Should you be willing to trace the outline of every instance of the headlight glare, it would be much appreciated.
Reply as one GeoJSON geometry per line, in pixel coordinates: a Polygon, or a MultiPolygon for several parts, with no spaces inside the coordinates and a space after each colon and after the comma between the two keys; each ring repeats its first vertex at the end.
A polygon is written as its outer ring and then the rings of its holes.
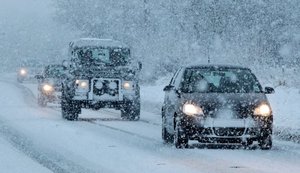
{"type": "Polygon", "coordinates": [[[127,90],[129,90],[133,89],[133,83],[130,81],[124,81],[123,84],[123,88],[127,90]]]}
{"type": "Polygon", "coordinates": [[[51,85],[47,84],[43,85],[43,90],[47,92],[53,91],[53,87],[51,85]]]}
{"type": "Polygon", "coordinates": [[[21,75],[26,75],[27,73],[28,72],[24,69],[21,69],[20,72],[21,75]]]}
{"type": "Polygon", "coordinates": [[[76,80],[76,83],[75,81],[78,90],[88,90],[89,88],[89,81],[87,80],[76,80]]]}
{"type": "Polygon", "coordinates": [[[259,106],[254,110],[254,115],[266,116],[270,116],[271,114],[271,110],[270,106],[266,104],[263,104],[259,106]]]}
{"type": "Polygon", "coordinates": [[[203,115],[203,110],[198,106],[194,105],[190,103],[187,103],[183,105],[183,113],[186,113],[184,114],[192,116],[195,115],[203,115]]]}

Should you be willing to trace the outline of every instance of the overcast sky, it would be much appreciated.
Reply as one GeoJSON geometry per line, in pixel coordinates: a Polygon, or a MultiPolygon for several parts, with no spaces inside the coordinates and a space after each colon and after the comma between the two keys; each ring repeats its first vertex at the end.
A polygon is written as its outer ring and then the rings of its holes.
{"type": "MultiPolygon", "coordinates": [[[[59,24],[56,23],[53,19],[55,11],[51,3],[51,0],[0,0],[0,60],[1,60],[0,64],[3,68],[17,63],[22,59],[41,59],[41,61],[48,60],[52,58],[57,59],[59,55],[67,45],[70,39],[73,39],[74,34],[59,24]]],[[[64,57],[60,58],[64,60],[64,57]]]]}

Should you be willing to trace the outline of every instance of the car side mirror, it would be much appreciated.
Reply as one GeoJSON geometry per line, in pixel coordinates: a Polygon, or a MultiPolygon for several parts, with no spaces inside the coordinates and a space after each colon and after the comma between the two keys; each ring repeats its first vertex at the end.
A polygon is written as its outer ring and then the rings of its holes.
{"type": "Polygon", "coordinates": [[[42,75],[35,75],[34,78],[37,79],[37,80],[40,84],[44,79],[44,76],[42,75]]]}
{"type": "Polygon", "coordinates": [[[175,87],[171,85],[168,85],[164,87],[163,91],[169,91],[173,89],[175,87]]]}
{"type": "Polygon", "coordinates": [[[43,75],[35,75],[35,77],[37,80],[41,80],[44,79],[43,75]]]}
{"type": "Polygon", "coordinates": [[[69,69],[70,67],[70,62],[67,60],[63,60],[62,65],[65,69],[69,69]]]}
{"type": "Polygon", "coordinates": [[[139,70],[142,70],[142,64],[139,60],[138,65],[139,70]]]}
{"type": "Polygon", "coordinates": [[[270,87],[265,87],[265,89],[264,93],[267,94],[271,94],[275,93],[275,92],[274,88],[270,87]]]}

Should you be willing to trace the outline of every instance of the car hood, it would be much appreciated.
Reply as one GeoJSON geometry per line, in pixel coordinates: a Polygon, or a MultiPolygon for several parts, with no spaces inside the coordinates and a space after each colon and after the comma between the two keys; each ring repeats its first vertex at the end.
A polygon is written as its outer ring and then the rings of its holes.
{"type": "Polygon", "coordinates": [[[214,118],[222,116],[227,116],[232,117],[243,118],[253,116],[253,112],[256,107],[263,103],[269,104],[269,103],[264,93],[191,93],[187,94],[182,94],[182,103],[191,102],[200,106],[203,110],[204,114],[214,118]]]}
{"type": "Polygon", "coordinates": [[[46,83],[51,85],[56,88],[61,88],[62,80],[64,79],[58,78],[45,78],[43,83],[46,83]]]}

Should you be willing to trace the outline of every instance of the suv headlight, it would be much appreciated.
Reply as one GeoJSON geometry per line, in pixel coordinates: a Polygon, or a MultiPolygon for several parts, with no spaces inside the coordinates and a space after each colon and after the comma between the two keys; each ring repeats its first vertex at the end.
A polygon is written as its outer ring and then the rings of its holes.
{"type": "Polygon", "coordinates": [[[128,90],[132,90],[133,88],[133,82],[131,81],[124,81],[122,85],[124,89],[128,90]]]}
{"type": "Polygon", "coordinates": [[[202,108],[199,107],[199,106],[191,104],[192,103],[185,103],[183,106],[183,113],[185,113],[185,114],[190,116],[199,115],[203,115],[203,111],[202,108]]]}
{"type": "Polygon", "coordinates": [[[20,69],[19,73],[24,76],[24,75],[28,74],[27,73],[26,69],[20,69]]]}
{"type": "Polygon", "coordinates": [[[271,114],[271,109],[269,105],[265,104],[261,104],[261,105],[256,108],[255,107],[254,114],[254,115],[265,116],[270,116],[271,114]]]}
{"type": "Polygon", "coordinates": [[[76,87],[76,91],[81,92],[87,92],[89,89],[89,80],[77,80],[75,81],[76,87]]]}
{"type": "Polygon", "coordinates": [[[48,84],[44,84],[42,89],[44,90],[42,91],[49,92],[50,92],[54,90],[53,86],[48,84]]]}

